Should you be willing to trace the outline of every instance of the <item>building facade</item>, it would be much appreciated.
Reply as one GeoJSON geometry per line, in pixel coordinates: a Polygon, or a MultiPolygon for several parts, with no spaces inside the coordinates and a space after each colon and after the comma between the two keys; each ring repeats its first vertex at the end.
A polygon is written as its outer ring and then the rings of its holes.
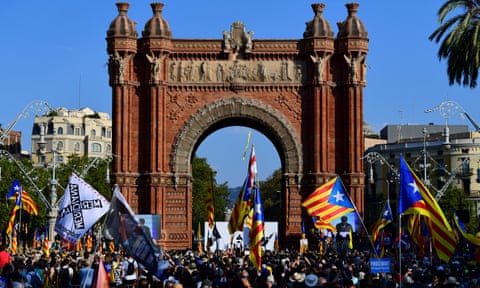
{"type": "MultiPolygon", "coordinates": [[[[395,141],[373,146],[366,150],[365,163],[367,178],[365,201],[366,219],[372,222],[377,219],[382,211],[384,202],[389,199],[394,215],[397,215],[399,192],[398,177],[399,157],[402,156],[427,186],[434,197],[441,200],[448,187],[454,187],[464,191],[467,201],[472,201],[472,209],[469,215],[479,218],[480,211],[480,133],[468,131],[468,125],[456,125],[453,130],[451,126],[446,130],[454,133],[445,135],[445,126],[439,125],[389,125],[392,127],[386,127],[381,131],[394,131],[395,136],[391,137],[386,134],[381,135],[387,139],[395,139],[395,141]],[[409,131],[402,137],[398,137],[398,131],[409,131]]],[[[454,207],[459,210],[466,207],[454,207]]]]}
{"type": "Polygon", "coordinates": [[[92,158],[106,158],[112,156],[112,122],[108,113],[94,111],[89,108],[84,108],[76,110],[69,110],[65,108],[60,108],[42,116],[35,116],[33,125],[31,142],[32,152],[32,159],[34,163],[39,164],[51,163],[54,154],[56,163],[67,163],[69,155],[86,156],[92,158]]]}

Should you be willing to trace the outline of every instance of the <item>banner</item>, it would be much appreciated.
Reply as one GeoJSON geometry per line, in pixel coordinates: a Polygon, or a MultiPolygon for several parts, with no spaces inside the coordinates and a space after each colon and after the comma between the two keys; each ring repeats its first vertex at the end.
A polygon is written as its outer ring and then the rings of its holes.
{"type": "Polygon", "coordinates": [[[133,256],[135,260],[141,264],[149,271],[153,274],[162,279],[164,270],[168,268],[169,265],[167,261],[159,260],[160,250],[152,241],[151,236],[147,235],[144,228],[136,219],[134,212],[133,212],[117,186],[115,186],[111,203],[110,209],[107,214],[103,228],[103,236],[107,239],[113,241],[117,244],[121,245],[125,252],[133,256]]]}
{"type": "Polygon", "coordinates": [[[57,219],[56,218],[55,230],[62,238],[69,242],[75,243],[110,209],[110,204],[101,194],[75,174],[73,174],[70,178],[59,208],[57,219]]]}

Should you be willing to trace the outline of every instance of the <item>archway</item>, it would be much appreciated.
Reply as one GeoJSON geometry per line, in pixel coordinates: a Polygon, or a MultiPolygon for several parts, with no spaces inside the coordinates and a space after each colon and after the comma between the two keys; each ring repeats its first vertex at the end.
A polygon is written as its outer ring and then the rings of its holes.
{"type": "Polygon", "coordinates": [[[301,207],[302,199],[333,176],[340,175],[359,211],[363,211],[364,172],[363,167],[363,89],[365,85],[365,60],[368,50],[368,34],[356,14],[358,3],[347,4],[348,17],[339,24],[340,29],[336,38],[323,15],[324,4],[312,4],[314,18],[308,22],[302,39],[281,40],[253,39],[253,33],[241,22],[233,22],[229,32],[223,30],[222,39],[173,39],[169,25],[162,15],[163,3],[152,3],[153,17],[147,21],[139,39],[135,23],[127,15],[129,3],[117,3],[119,14],[112,22],[107,32],[107,49],[109,56],[109,72],[113,103],[113,154],[118,155],[113,162],[113,177],[135,212],[161,215],[161,238],[157,241],[167,249],[189,247],[191,240],[191,161],[193,154],[201,141],[215,130],[232,125],[248,126],[259,130],[273,143],[281,158],[284,219],[280,226],[280,240],[285,245],[293,244],[300,235],[302,219],[308,219],[301,207]]]}

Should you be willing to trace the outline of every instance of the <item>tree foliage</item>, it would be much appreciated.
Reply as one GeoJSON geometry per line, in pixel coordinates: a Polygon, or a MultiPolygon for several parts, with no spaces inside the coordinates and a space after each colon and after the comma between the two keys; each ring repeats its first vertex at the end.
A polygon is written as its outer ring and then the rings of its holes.
{"type": "MultiPolygon", "coordinates": [[[[0,181],[0,199],[6,200],[0,202],[0,214],[9,216],[0,217],[0,232],[4,233],[14,201],[5,199],[14,179],[19,181],[22,186],[23,190],[29,194],[37,205],[39,212],[38,216],[29,215],[25,212],[22,213],[22,223],[28,225],[28,234],[22,239],[31,242],[36,227],[42,233],[48,221],[47,217],[48,211],[47,204],[42,201],[42,198],[50,203],[51,199],[50,194],[52,190],[53,168],[53,163],[48,163],[43,166],[34,165],[30,159],[13,160],[7,157],[0,157],[1,176],[0,181]]],[[[85,157],[72,156],[67,164],[55,163],[55,174],[57,198],[57,204],[63,195],[70,176],[73,172],[80,175],[84,170],[85,174],[83,179],[107,198],[111,199],[111,193],[110,184],[105,181],[107,170],[107,166],[111,163],[104,159],[97,159],[85,157]],[[94,160],[96,165],[90,165],[94,160]],[[89,167],[88,172],[85,168],[89,167]]]]}
{"type": "Polygon", "coordinates": [[[203,227],[203,223],[207,220],[206,200],[208,191],[213,186],[213,192],[215,217],[215,221],[221,221],[225,220],[225,216],[224,212],[226,207],[230,205],[228,198],[229,195],[227,182],[218,186],[215,179],[216,173],[209,165],[206,158],[199,158],[195,156],[192,163],[192,174],[193,178],[192,189],[192,227],[197,227],[199,222],[203,227]]]}
{"type": "Polygon", "coordinates": [[[479,19],[480,15],[480,2],[477,0],[449,0],[441,6],[438,12],[438,19],[440,26],[429,36],[429,40],[437,42],[441,42],[438,52],[439,59],[447,59],[447,73],[450,85],[457,84],[473,88],[477,87],[478,70],[480,66],[480,23],[479,19]],[[447,19],[445,18],[454,13],[458,13],[447,19]]]}
{"type": "Polygon", "coordinates": [[[282,177],[281,173],[281,169],[277,169],[261,184],[260,188],[263,207],[264,209],[265,221],[280,221],[282,211],[281,206],[282,193],[281,190],[281,181],[282,177]]]}

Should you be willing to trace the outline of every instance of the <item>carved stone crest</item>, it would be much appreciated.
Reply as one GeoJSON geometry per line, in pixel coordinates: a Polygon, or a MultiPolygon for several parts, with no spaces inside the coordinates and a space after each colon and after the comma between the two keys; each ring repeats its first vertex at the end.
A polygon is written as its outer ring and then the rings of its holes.
{"type": "Polygon", "coordinates": [[[224,30],[223,33],[223,42],[224,40],[223,47],[225,53],[230,53],[232,50],[236,52],[243,50],[246,53],[250,53],[253,47],[253,40],[252,42],[253,35],[253,31],[246,32],[245,26],[241,21],[237,21],[230,25],[230,33],[224,30]]]}

